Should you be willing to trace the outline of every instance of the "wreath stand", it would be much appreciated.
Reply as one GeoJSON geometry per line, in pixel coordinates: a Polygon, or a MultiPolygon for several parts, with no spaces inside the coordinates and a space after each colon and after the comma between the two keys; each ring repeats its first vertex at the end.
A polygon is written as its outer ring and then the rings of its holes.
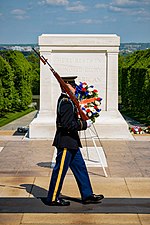
{"type": "Polygon", "coordinates": [[[98,148],[96,144],[95,139],[99,139],[98,140],[100,144],[100,140],[98,134],[94,125],[93,123],[92,126],[92,127],[88,128],[88,129],[90,136],[88,137],[86,136],[86,132],[84,129],[84,136],[86,147],[87,156],[88,160],[90,160],[88,148],[87,141],[87,139],[91,139],[95,148],[99,161],[100,165],[101,164],[105,177],[108,177],[107,173],[103,164],[102,159],[99,152],[98,148]],[[93,127],[93,129],[91,128],[93,127]]]}

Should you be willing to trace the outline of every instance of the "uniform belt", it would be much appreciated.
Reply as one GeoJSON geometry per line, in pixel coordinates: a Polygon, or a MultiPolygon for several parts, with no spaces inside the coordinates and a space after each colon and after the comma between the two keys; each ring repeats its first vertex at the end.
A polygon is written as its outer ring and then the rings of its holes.
{"type": "Polygon", "coordinates": [[[63,135],[67,135],[71,134],[71,132],[62,127],[60,124],[57,124],[57,131],[63,132],[63,135]]]}

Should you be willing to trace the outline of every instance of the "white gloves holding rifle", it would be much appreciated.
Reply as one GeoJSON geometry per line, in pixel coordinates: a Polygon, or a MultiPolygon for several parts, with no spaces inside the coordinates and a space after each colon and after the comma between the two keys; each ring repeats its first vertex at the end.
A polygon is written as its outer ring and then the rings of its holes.
{"type": "Polygon", "coordinates": [[[89,119],[90,120],[85,121],[87,122],[87,128],[91,127],[91,126],[93,122],[89,119]]]}

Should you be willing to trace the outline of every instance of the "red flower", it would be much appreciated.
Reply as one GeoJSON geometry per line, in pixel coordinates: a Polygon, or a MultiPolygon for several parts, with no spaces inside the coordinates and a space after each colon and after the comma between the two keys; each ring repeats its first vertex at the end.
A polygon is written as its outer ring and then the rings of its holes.
{"type": "Polygon", "coordinates": [[[82,88],[82,91],[85,92],[86,92],[86,88],[82,88]]]}
{"type": "Polygon", "coordinates": [[[95,88],[93,91],[93,92],[97,93],[98,92],[95,88]]]}
{"type": "Polygon", "coordinates": [[[99,97],[95,100],[100,101],[102,99],[99,97]]]}
{"type": "Polygon", "coordinates": [[[94,106],[94,109],[97,109],[97,106],[94,106]]]}
{"type": "Polygon", "coordinates": [[[86,110],[87,114],[88,113],[92,111],[89,109],[86,110]]]}
{"type": "Polygon", "coordinates": [[[85,82],[83,82],[82,85],[87,85],[87,83],[85,82]]]}

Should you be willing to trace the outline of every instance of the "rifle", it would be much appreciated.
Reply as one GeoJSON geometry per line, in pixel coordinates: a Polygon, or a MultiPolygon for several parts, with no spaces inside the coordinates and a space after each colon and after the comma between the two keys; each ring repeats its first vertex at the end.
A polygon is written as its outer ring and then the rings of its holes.
{"type": "Polygon", "coordinates": [[[76,96],[72,93],[70,89],[67,85],[59,75],[53,68],[45,57],[40,55],[34,48],[32,48],[34,51],[38,56],[45,66],[46,63],[49,67],[51,71],[59,83],[61,87],[62,86],[64,90],[69,96],[70,98],[76,106],[78,110],[80,116],[82,120],[87,120],[89,119],[85,114],[80,107],[79,101],[77,100],[76,96]]]}

